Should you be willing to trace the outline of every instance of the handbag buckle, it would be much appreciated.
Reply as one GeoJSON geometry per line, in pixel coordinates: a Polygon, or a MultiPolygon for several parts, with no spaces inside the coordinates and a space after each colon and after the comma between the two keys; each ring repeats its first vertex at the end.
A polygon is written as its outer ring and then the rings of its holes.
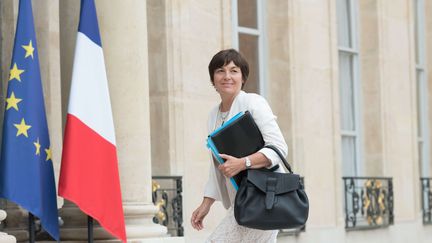
{"type": "Polygon", "coordinates": [[[271,210],[273,208],[275,199],[275,194],[277,182],[277,179],[273,177],[268,177],[267,179],[266,192],[265,205],[267,210],[271,210]]]}

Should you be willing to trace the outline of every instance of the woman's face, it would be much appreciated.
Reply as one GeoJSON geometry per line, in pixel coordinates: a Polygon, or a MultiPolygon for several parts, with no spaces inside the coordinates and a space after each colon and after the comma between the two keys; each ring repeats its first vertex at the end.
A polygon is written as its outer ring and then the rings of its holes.
{"type": "Polygon", "coordinates": [[[243,81],[242,78],[242,73],[240,67],[236,66],[232,60],[230,63],[222,67],[215,70],[214,74],[214,85],[217,91],[221,95],[236,95],[241,89],[243,81]]]}

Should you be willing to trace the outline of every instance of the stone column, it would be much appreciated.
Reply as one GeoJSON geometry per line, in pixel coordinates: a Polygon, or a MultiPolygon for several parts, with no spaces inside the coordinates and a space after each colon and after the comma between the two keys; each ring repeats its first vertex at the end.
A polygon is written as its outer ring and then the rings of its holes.
{"type": "MultiPolygon", "coordinates": [[[[15,237],[12,236],[2,232],[0,232],[0,243],[15,243],[16,241],[15,237]]],[[[0,224],[6,217],[7,216],[5,211],[0,209],[0,224]]]]}
{"type": "Polygon", "coordinates": [[[119,163],[120,176],[126,225],[127,236],[129,240],[144,238],[165,236],[168,229],[152,222],[153,215],[157,212],[157,208],[153,205],[151,195],[151,155],[150,132],[149,85],[147,39],[146,2],[139,0],[131,0],[127,1],[96,1],[101,35],[104,52],[115,126],[119,163]]]}
{"type": "MultiPolygon", "coordinates": [[[[115,127],[121,186],[127,238],[135,242],[159,242],[158,238],[167,236],[167,228],[151,222],[158,209],[152,204],[151,177],[150,114],[149,102],[148,76],[146,2],[138,0],[129,1],[96,1],[96,6],[108,80],[115,127]]],[[[63,82],[62,94],[63,108],[66,109],[69,91],[75,43],[79,18],[79,1],[60,1],[61,51],[62,76],[63,82]]],[[[62,239],[86,239],[85,217],[80,212],[72,203],[66,202],[61,211],[65,224],[62,234],[62,239]]],[[[111,237],[101,228],[97,225],[94,232],[95,239],[103,240],[111,237]]]]}
{"type": "MultiPolygon", "coordinates": [[[[62,145],[62,117],[61,94],[60,56],[59,13],[59,1],[50,2],[44,1],[33,5],[33,10],[39,55],[41,77],[45,101],[45,107],[49,131],[52,154],[53,165],[55,173],[56,185],[58,184],[58,179],[61,161],[62,145]]],[[[63,199],[59,196],[57,200],[58,208],[63,204],[63,199]]]]}

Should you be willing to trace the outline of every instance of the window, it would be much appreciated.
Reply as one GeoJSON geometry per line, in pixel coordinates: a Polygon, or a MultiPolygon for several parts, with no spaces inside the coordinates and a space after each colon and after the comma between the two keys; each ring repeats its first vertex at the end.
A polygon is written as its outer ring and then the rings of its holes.
{"type": "Polygon", "coordinates": [[[415,34],[415,49],[416,71],[416,84],[417,112],[418,130],[417,134],[418,148],[418,152],[420,167],[420,175],[424,177],[430,176],[429,173],[429,142],[428,113],[427,115],[428,107],[427,108],[428,100],[428,89],[426,72],[425,43],[425,31],[424,0],[414,0],[414,12],[415,34]]]}
{"type": "Polygon", "coordinates": [[[358,40],[357,31],[358,33],[357,19],[358,5],[357,0],[337,0],[337,15],[338,37],[339,63],[340,96],[341,118],[341,129],[343,176],[357,176],[361,174],[360,161],[360,127],[359,116],[360,112],[359,105],[359,90],[360,86],[359,69],[359,59],[358,40]]]}
{"type": "Polygon", "coordinates": [[[233,47],[241,52],[248,61],[250,66],[250,71],[247,83],[244,88],[245,91],[257,93],[265,95],[265,90],[264,79],[265,75],[264,68],[265,57],[264,52],[264,24],[263,9],[265,5],[265,0],[232,0],[233,32],[233,47]]]}

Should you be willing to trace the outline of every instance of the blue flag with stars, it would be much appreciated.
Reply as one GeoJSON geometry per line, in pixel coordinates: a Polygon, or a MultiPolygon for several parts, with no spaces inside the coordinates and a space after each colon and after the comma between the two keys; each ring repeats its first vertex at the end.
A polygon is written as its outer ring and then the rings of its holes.
{"type": "Polygon", "coordinates": [[[31,0],[20,0],[19,5],[18,19],[7,91],[4,118],[1,156],[0,165],[0,196],[16,203],[30,212],[41,220],[42,227],[55,239],[59,241],[59,233],[57,203],[55,183],[51,152],[40,72],[37,45],[32,12],[31,0]]]}

